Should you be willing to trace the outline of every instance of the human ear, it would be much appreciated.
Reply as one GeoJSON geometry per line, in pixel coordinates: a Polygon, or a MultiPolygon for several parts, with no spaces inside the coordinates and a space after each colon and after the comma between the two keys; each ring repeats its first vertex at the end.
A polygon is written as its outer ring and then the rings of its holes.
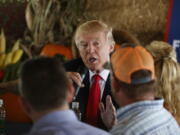
{"type": "Polygon", "coordinates": [[[110,53],[112,53],[113,52],[115,47],[114,43],[110,45],[110,53]]]}
{"type": "Polygon", "coordinates": [[[118,85],[113,75],[111,75],[111,87],[112,87],[114,92],[117,91],[118,87],[118,85]]]}
{"type": "Polygon", "coordinates": [[[68,85],[67,92],[67,96],[66,101],[69,103],[71,103],[73,99],[74,95],[74,88],[72,84],[71,83],[68,85]]]}

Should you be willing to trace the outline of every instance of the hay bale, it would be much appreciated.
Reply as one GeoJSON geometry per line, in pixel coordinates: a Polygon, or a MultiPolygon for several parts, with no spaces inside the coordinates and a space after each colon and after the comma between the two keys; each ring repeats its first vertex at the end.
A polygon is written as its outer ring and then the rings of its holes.
{"type": "Polygon", "coordinates": [[[153,40],[163,40],[163,34],[165,30],[166,19],[169,1],[165,0],[112,0],[86,0],[88,1],[86,6],[87,10],[86,9],[86,14],[95,18],[101,19],[113,27],[114,29],[119,30],[124,30],[128,31],[132,33],[140,40],[142,44],[147,44],[151,42],[153,40]]]}

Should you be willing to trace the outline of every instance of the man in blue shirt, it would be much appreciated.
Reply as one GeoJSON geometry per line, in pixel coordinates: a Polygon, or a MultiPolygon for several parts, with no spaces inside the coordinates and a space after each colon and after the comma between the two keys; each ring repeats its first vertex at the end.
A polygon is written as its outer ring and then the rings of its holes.
{"type": "Polygon", "coordinates": [[[121,107],[117,112],[117,122],[110,132],[114,135],[180,135],[180,129],[177,123],[173,117],[163,106],[163,99],[155,99],[155,93],[156,85],[154,67],[154,62],[152,56],[141,46],[130,44],[123,45],[114,52],[111,57],[112,71],[112,75],[111,80],[112,88],[113,95],[116,101],[121,107]]]}
{"type": "Polygon", "coordinates": [[[72,84],[68,79],[65,71],[62,64],[58,59],[52,58],[36,58],[38,59],[27,60],[22,66],[20,72],[20,82],[19,84],[20,88],[21,100],[22,104],[27,112],[34,122],[34,124],[31,130],[28,135],[108,135],[108,133],[104,131],[83,123],[78,120],[74,112],[69,109],[68,103],[71,102],[74,94],[74,90],[72,84]]]}

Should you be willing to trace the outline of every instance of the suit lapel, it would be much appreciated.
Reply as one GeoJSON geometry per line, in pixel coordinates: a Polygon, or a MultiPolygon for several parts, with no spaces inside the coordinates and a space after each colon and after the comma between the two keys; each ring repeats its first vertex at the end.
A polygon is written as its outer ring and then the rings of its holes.
{"type": "Polygon", "coordinates": [[[111,95],[111,91],[110,80],[110,75],[109,73],[105,86],[104,91],[102,96],[102,100],[101,100],[105,105],[106,97],[107,95],[111,95]]]}
{"type": "Polygon", "coordinates": [[[80,104],[80,110],[82,114],[82,121],[84,119],[84,115],[85,113],[88,100],[89,92],[90,81],[89,80],[89,72],[88,72],[85,77],[83,81],[83,82],[85,86],[86,87],[81,88],[78,94],[76,100],[77,98],[77,100],[80,104]]]}

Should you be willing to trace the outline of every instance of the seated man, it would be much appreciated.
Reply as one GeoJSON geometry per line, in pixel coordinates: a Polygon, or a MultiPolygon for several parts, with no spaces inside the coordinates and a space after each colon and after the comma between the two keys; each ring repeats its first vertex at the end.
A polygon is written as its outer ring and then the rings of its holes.
{"type": "Polygon", "coordinates": [[[111,80],[112,88],[113,95],[116,101],[121,107],[117,112],[117,117],[118,121],[116,125],[112,129],[110,132],[114,135],[174,135],[180,135],[180,129],[177,123],[173,117],[163,106],[164,99],[155,99],[156,80],[155,79],[154,62],[152,57],[142,46],[130,45],[123,45],[113,53],[111,58],[112,70],[112,75],[111,80]]]}
{"type": "Polygon", "coordinates": [[[34,122],[32,129],[28,135],[109,135],[105,131],[101,130],[78,121],[73,111],[69,110],[68,103],[71,102],[74,94],[74,90],[72,84],[68,79],[65,71],[62,64],[58,59],[48,58],[36,58],[38,59],[27,60],[22,66],[20,72],[20,82],[19,84],[20,88],[21,100],[22,104],[27,112],[34,122]]]}

